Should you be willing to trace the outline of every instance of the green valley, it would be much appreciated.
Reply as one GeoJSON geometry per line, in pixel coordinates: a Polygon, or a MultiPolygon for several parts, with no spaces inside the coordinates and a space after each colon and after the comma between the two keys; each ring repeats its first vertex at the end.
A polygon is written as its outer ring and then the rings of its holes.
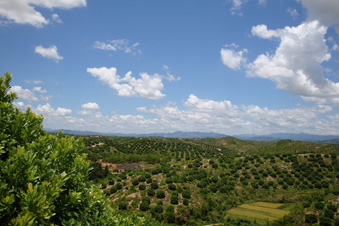
{"type": "Polygon", "coordinates": [[[275,212],[267,217],[269,225],[283,225],[293,219],[292,225],[308,225],[306,220],[311,213],[316,212],[315,217],[319,222],[327,220],[333,223],[338,221],[336,217],[337,211],[332,206],[338,207],[339,188],[338,183],[339,172],[338,153],[339,147],[334,145],[286,140],[271,142],[259,142],[239,140],[232,137],[197,139],[185,139],[153,137],[142,138],[122,137],[86,136],[83,139],[86,147],[82,150],[96,166],[92,172],[94,181],[100,184],[116,208],[145,214],[156,219],[161,222],[192,225],[216,224],[239,225],[243,222],[251,222],[259,225],[266,224],[266,217],[249,208],[243,208],[246,204],[265,202],[267,206],[255,207],[263,209],[269,207],[275,212]],[[127,169],[122,172],[113,172],[118,167],[125,163],[138,165],[139,169],[127,169]],[[330,208],[334,209],[332,215],[326,215],[330,208]],[[233,213],[246,210],[247,215],[233,213]],[[323,204],[323,209],[316,208],[319,203],[323,204]],[[280,206],[287,207],[288,211],[282,210],[280,206]]]}

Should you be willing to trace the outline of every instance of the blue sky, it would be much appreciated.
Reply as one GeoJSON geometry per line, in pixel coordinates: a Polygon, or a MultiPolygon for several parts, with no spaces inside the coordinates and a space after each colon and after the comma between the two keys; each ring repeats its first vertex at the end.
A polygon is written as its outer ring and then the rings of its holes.
{"type": "Polygon", "coordinates": [[[95,1],[91,0],[0,0],[0,68],[2,72],[12,72],[12,90],[19,95],[15,105],[23,110],[29,107],[35,112],[44,116],[44,127],[52,129],[69,129],[105,132],[140,133],[184,131],[218,132],[230,135],[255,133],[264,134],[279,132],[326,134],[339,134],[339,2],[335,0],[217,0],[213,1],[199,0],[144,1],[118,0],[95,1]]]}

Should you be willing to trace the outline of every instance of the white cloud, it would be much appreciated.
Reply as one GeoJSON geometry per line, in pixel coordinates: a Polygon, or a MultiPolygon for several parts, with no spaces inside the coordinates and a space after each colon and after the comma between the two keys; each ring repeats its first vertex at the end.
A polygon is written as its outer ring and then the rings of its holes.
{"type": "Polygon", "coordinates": [[[258,4],[263,5],[265,5],[267,0],[258,0],[258,4]]]}
{"type": "Polygon", "coordinates": [[[163,76],[163,78],[169,81],[180,81],[181,79],[180,77],[176,77],[171,73],[169,68],[168,66],[164,64],[163,67],[164,71],[165,71],[167,76],[163,76]]]}
{"type": "Polygon", "coordinates": [[[71,129],[107,132],[137,133],[166,132],[179,130],[184,131],[205,131],[222,133],[231,135],[247,133],[264,134],[276,132],[281,132],[329,134],[338,134],[339,128],[339,115],[334,113],[332,107],[325,105],[318,105],[309,107],[303,106],[298,106],[294,108],[282,109],[271,109],[254,105],[242,106],[238,106],[233,104],[228,100],[217,101],[209,99],[201,99],[192,93],[184,102],[185,108],[181,109],[174,103],[169,103],[162,106],[140,107],[136,109],[140,114],[132,114],[122,115],[115,112],[111,115],[105,116],[97,109],[94,110],[86,109],[76,112],[76,116],[73,116],[73,111],[67,108],[59,107],[55,109],[48,103],[34,107],[26,105],[22,102],[15,102],[16,106],[23,110],[28,107],[31,107],[33,112],[44,115],[44,127],[56,129],[71,129]],[[151,118],[146,118],[143,114],[147,114],[151,118]]]}
{"type": "Polygon", "coordinates": [[[27,2],[34,5],[40,6],[51,9],[54,8],[70,9],[76,7],[82,7],[86,6],[86,0],[29,0],[25,2],[27,2]]]}
{"type": "Polygon", "coordinates": [[[93,47],[98,49],[105,50],[117,51],[117,50],[113,45],[98,41],[96,41],[93,45],[93,47]]]}
{"type": "Polygon", "coordinates": [[[254,35],[260,37],[264,39],[271,39],[273,37],[279,37],[280,35],[280,30],[268,30],[266,25],[262,24],[260,25],[254,26],[251,31],[252,35],[254,35]]]}
{"type": "MultiPolygon", "coordinates": [[[[247,0],[228,0],[231,2],[232,6],[230,10],[231,10],[231,14],[234,15],[238,15],[242,16],[242,12],[240,12],[240,10],[244,4],[245,4],[249,1],[247,0]]],[[[266,5],[267,0],[258,0],[258,4],[262,6],[266,5]]]]}
{"type": "Polygon", "coordinates": [[[339,5],[338,0],[320,0],[322,1],[316,0],[297,0],[297,1],[302,3],[304,7],[306,7],[308,11],[308,19],[311,20],[317,20],[321,22],[323,24],[328,26],[336,24],[339,24],[339,5]]]}
{"type": "Polygon", "coordinates": [[[165,128],[171,131],[175,130],[194,131],[210,131],[228,134],[252,133],[261,134],[266,134],[274,132],[292,132],[296,133],[301,132],[328,134],[338,134],[339,123],[333,124],[331,118],[325,117],[332,112],[331,106],[321,105],[310,107],[301,107],[286,109],[280,109],[274,110],[253,105],[247,106],[237,106],[226,100],[222,101],[217,101],[206,99],[201,99],[196,96],[191,94],[184,104],[189,108],[186,110],[181,110],[176,106],[170,104],[158,107],[154,106],[150,108],[142,107],[138,108],[138,111],[153,114],[157,116],[157,120],[153,120],[152,123],[156,123],[155,131],[159,131],[159,128],[165,128]]]}
{"type": "Polygon", "coordinates": [[[155,100],[165,97],[165,94],[161,93],[162,88],[163,90],[163,85],[162,80],[160,75],[156,74],[152,75],[148,75],[147,73],[140,73],[140,79],[136,79],[133,77],[129,79],[129,84],[134,88],[135,92],[139,94],[142,97],[155,100]]]}
{"type": "Polygon", "coordinates": [[[339,26],[335,26],[335,28],[334,28],[338,35],[339,33],[339,26]]]}
{"type": "Polygon", "coordinates": [[[101,109],[100,108],[99,105],[97,103],[93,102],[89,102],[85,104],[84,103],[81,107],[84,109],[97,110],[101,109]]]}
{"type": "Polygon", "coordinates": [[[286,11],[293,19],[296,19],[297,16],[299,16],[299,14],[296,9],[293,9],[289,7],[286,11]]]}
{"type": "Polygon", "coordinates": [[[244,3],[245,2],[247,1],[245,0],[231,0],[232,4],[231,12],[232,11],[239,10],[244,3]]]}
{"type": "Polygon", "coordinates": [[[37,85],[38,84],[44,83],[40,80],[25,80],[25,82],[29,84],[32,83],[37,85]]]}
{"type": "Polygon", "coordinates": [[[34,92],[38,92],[43,94],[47,93],[47,90],[46,89],[42,89],[42,87],[35,87],[31,90],[34,92]]]}
{"type": "Polygon", "coordinates": [[[278,35],[281,40],[280,44],[274,55],[261,55],[252,63],[248,65],[249,69],[246,73],[250,76],[255,76],[271,80],[277,84],[277,88],[285,90],[292,94],[300,96],[306,101],[319,102],[337,102],[339,95],[339,83],[335,83],[323,76],[323,69],[321,64],[325,61],[328,61],[331,57],[324,37],[327,31],[326,27],[322,25],[317,21],[308,21],[296,27],[287,27],[271,32],[264,28],[261,33],[257,32],[258,36],[268,38],[273,35],[278,35]]]}
{"type": "Polygon", "coordinates": [[[46,96],[40,95],[40,99],[46,102],[48,102],[53,96],[54,95],[50,95],[46,96]]]}
{"type": "Polygon", "coordinates": [[[35,53],[37,53],[46,58],[48,58],[56,61],[57,62],[63,59],[63,57],[59,55],[57,48],[55,45],[53,45],[47,48],[45,48],[40,45],[35,48],[35,53]]]}
{"type": "Polygon", "coordinates": [[[15,92],[18,96],[19,99],[21,99],[29,101],[38,101],[38,99],[33,92],[27,89],[23,89],[22,87],[18,86],[12,86],[10,91],[13,92],[15,92]]]}
{"type": "Polygon", "coordinates": [[[157,100],[165,96],[161,91],[163,89],[163,85],[161,76],[157,74],[151,75],[146,74],[148,73],[140,73],[140,79],[137,79],[131,76],[131,72],[126,73],[125,77],[121,78],[117,73],[116,68],[112,67],[110,68],[103,67],[99,68],[87,68],[87,72],[91,74],[92,76],[97,78],[101,81],[110,86],[110,88],[115,89],[118,93],[119,96],[125,96],[129,97],[138,95],[145,98],[157,100]]]}
{"type": "Polygon", "coordinates": [[[228,49],[222,48],[220,52],[223,64],[234,70],[238,70],[240,69],[242,65],[246,63],[246,59],[247,58],[243,57],[243,54],[247,52],[246,48],[240,51],[236,51],[232,49],[228,49]]]}
{"type": "Polygon", "coordinates": [[[134,54],[132,55],[142,54],[142,52],[141,50],[137,48],[140,44],[137,42],[131,45],[130,46],[130,41],[125,39],[120,39],[116,40],[111,40],[106,42],[102,42],[98,41],[94,42],[93,47],[99,49],[104,50],[117,51],[121,51],[127,53],[134,54]]]}
{"type": "Polygon", "coordinates": [[[198,112],[205,112],[214,113],[216,114],[221,113],[225,115],[232,116],[238,115],[239,113],[237,106],[233,106],[230,101],[221,101],[219,102],[211,100],[205,99],[200,99],[194,95],[192,93],[184,104],[198,112]]]}
{"type": "Polygon", "coordinates": [[[35,87],[31,90],[27,89],[23,89],[22,87],[18,86],[12,86],[11,88],[11,92],[15,92],[18,96],[19,99],[25,100],[29,101],[29,102],[42,100],[47,102],[48,101],[54,96],[50,95],[48,96],[40,95],[40,99],[36,96],[34,92],[37,92],[42,94],[46,94],[47,90],[41,88],[43,87],[35,87]]]}
{"type": "Polygon", "coordinates": [[[60,18],[58,14],[52,14],[52,18],[54,22],[55,21],[57,23],[63,23],[63,22],[60,18]]]}
{"type": "Polygon", "coordinates": [[[56,114],[59,116],[67,116],[71,114],[72,112],[72,110],[71,109],[63,108],[58,107],[56,111],[56,114]]]}
{"type": "Polygon", "coordinates": [[[42,27],[48,24],[50,22],[38,11],[37,11],[35,7],[40,7],[52,9],[54,8],[69,9],[76,7],[81,7],[86,6],[86,0],[0,0],[0,16],[6,18],[8,21],[20,24],[29,24],[36,27],[42,27]]]}

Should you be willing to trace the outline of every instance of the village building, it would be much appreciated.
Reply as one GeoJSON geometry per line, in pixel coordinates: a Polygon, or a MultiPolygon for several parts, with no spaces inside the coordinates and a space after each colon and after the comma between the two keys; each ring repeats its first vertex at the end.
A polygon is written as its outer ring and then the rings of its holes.
{"type": "Polygon", "coordinates": [[[114,169],[113,172],[117,172],[118,173],[126,171],[130,169],[135,169],[133,170],[139,169],[139,166],[137,165],[128,164],[125,164],[121,165],[114,169]]]}

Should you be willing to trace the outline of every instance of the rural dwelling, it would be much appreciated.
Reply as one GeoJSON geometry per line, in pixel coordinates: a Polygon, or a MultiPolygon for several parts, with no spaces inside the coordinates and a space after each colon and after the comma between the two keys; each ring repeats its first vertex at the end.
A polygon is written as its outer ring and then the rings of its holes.
{"type": "Polygon", "coordinates": [[[137,165],[128,164],[124,164],[122,165],[121,165],[114,169],[113,172],[122,172],[126,171],[130,169],[139,169],[139,166],[137,165]]]}

